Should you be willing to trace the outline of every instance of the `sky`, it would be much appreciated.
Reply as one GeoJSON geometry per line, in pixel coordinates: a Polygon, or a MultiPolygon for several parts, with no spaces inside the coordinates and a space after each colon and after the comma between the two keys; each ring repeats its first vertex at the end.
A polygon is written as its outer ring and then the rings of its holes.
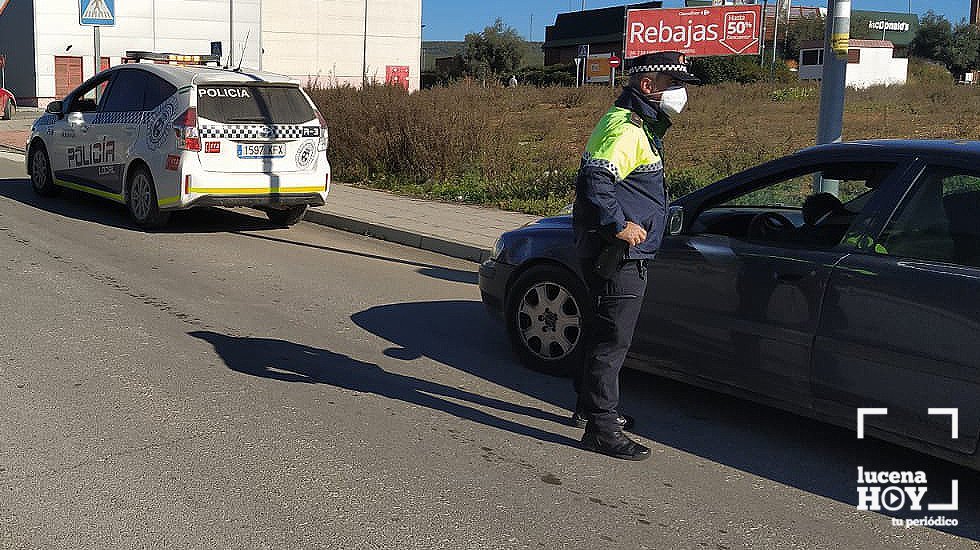
{"type": "MultiPolygon", "coordinates": [[[[556,15],[561,12],[580,10],[583,0],[423,0],[423,40],[462,40],[467,33],[480,31],[500,17],[508,25],[512,26],[524,37],[536,41],[544,41],[545,26],[554,24],[556,15]]],[[[912,11],[921,14],[930,9],[941,14],[954,23],[969,17],[969,0],[911,0],[912,11]]],[[[852,0],[852,9],[903,12],[908,12],[910,0],[852,0]]],[[[621,5],[628,2],[587,0],[585,5],[588,9],[621,5]]],[[[683,0],[664,0],[664,8],[683,7],[683,0]]],[[[826,7],[826,0],[808,0],[801,5],[826,7]]],[[[799,5],[797,0],[792,4],[799,5]]]]}

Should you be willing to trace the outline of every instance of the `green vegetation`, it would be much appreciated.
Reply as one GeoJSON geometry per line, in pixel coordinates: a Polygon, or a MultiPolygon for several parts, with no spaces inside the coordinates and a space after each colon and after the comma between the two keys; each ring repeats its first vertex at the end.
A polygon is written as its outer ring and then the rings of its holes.
{"type": "MultiPolygon", "coordinates": [[[[571,201],[581,152],[594,125],[615,99],[616,92],[607,87],[569,88],[505,88],[464,82],[411,94],[386,86],[372,86],[362,91],[350,88],[315,89],[310,92],[330,124],[330,159],[337,180],[423,197],[493,206],[536,214],[552,214],[571,201]]],[[[666,138],[668,181],[673,196],[680,196],[740,170],[814,144],[819,98],[816,87],[726,83],[690,89],[690,104],[666,138]]],[[[980,105],[975,87],[955,86],[944,68],[914,61],[911,71],[913,82],[907,86],[848,91],[844,139],[909,138],[980,139],[980,105]]]]}

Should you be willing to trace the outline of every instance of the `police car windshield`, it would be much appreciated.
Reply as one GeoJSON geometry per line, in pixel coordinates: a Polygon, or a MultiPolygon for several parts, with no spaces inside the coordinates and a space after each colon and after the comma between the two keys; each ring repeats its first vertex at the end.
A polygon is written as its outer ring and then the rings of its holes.
{"type": "Polygon", "coordinates": [[[230,124],[252,123],[259,124],[299,124],[315,120],[316,116],[308,101],[298,87],[285,85],[211,85],[198,87],[197,116],[216,122],[230,124]]]}

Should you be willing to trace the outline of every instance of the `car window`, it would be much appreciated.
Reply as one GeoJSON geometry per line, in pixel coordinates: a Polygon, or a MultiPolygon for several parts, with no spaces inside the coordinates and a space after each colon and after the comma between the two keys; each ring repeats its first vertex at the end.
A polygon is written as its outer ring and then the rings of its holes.
{"type": "Polygon", "coordinates": [[[103,112],[123,112],[142,111],[146,89],[147,80],[143,71],[139,70],[119,70],[103,102],[103,112]]]}
{"type": "Polygon", "coordinates": [[[980,267],[980,173],[969,173],[959,170],[937,167],[933,167],[924,172],[889,223],[874,247],[876,253],[886,255],[980,267]]]}
{"type": "MultiPolygon", "coordinates": [[[[84,87],[79,89],[73,94],[71,102],[67,111],[69,113],[75,112],[90,113],[96,112],[100,109],[96,99],[96,89],[107,82],[111,75],[106,75],[101,78],[84,87]]],[[[104,103],[106,97],[104,93],[102,99],[104,103]]]]}
{"type": "Polygon", "coordinates": [[[177,87],[154,75],[146,73],[146,91],[143,106],[143,110],[149,111],[154,109],[177,92],[177,87]]]}
{"type": "Polygon", "coordinates": [[[722,197],[697,217],[690,228],[696,233],[727,235],[756,242],[800,246],[833,247],[838,245],[880,186],[896,168],[894,163],[835,163],[803,167],[767,178],[764,185],[746,184],[742,192],[735,190],[722,197]],[[814,193],[814,187],[817,180],[837,187],[837,193],[814,193]]]}

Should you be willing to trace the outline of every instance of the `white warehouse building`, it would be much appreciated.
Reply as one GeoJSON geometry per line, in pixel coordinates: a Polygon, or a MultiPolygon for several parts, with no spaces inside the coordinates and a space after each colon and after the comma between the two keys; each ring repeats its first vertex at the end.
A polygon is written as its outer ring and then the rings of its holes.
{"type": "Polygon", "coordinates": [[[80,5],[92,3],[114,9],[115,25],[99,27],[101,68],[122,63],[128,50],[183,54],[211,54],[213,42],[221,42],[223,64],[230,59],[236,65],[288,75],[304,83],[313,82],[323,85],[360,85],[365,80],[391,83],[416,91],[420,85],[421,29],[421,0],[81,0],[10,0],[0,14],[0,54],[6,54],[5,83],[23,106],[43,106],[66,93],[96,73],[94,27],[80,25],[80,5]]]}
{"type": "MultiPolygon", "coordinates": [[[[879,85],[905,85],[908,77],[908,59],[895,57],[893,43],[889,41],[850,39],[849,44],[846,73],[846,86],[861,89],[879,85]]],[[[812,41],[801,44],[798,75],[800,80],[821,80],[823,73],[824,45],[822,41],[812,41]]]]}

